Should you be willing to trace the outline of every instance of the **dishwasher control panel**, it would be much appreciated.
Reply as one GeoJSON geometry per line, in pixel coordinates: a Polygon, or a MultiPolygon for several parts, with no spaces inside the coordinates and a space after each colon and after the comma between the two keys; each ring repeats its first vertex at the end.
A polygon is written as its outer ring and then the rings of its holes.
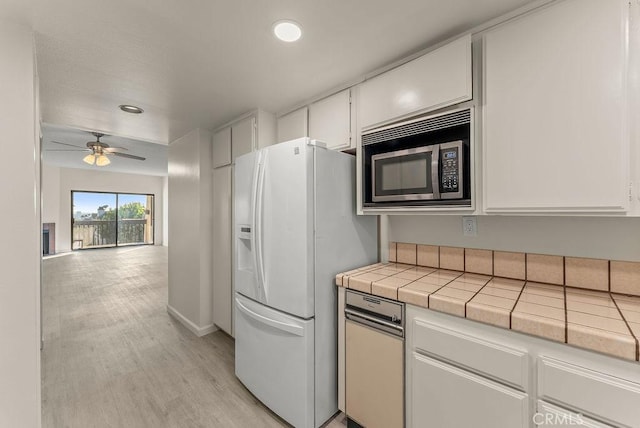
{"type": "Polygon", "coordinates": [[[374,328],[379,329],[398,336],[404,337],[404,304],[400,302],[395,301],[352,290],[346,290],[345,297],[345,314],[346,318],[374,328]]]}

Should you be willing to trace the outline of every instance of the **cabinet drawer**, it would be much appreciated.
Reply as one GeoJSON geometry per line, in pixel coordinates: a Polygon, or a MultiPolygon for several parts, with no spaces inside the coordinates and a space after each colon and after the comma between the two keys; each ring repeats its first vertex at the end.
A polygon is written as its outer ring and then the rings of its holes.
{"type": "Polygon", "coordinates": [[[512,428],[530,426],[529,395],[436,360],[414,353],[411,359],[412,380],[409,395],[410,399],[407,404],[408,426],[415,427],[462,427],[485,428],[507,427],[512,428]]]}
{"type": "Polygon", "coordinates": [[[532,418],[533,422],[539,427],[570,428],[578,426],[588,428],[613,428],[612,426],[591,419],[581,414],[569,411],[560,407],[555,406],[542,400],[538,400],[537,407],[537,411],[532,418]]]}
{"type": "Polygon", "coordinates": [[[629,427],[640,427],[640,384],[632,382],[603,373],[547,357],[538,357],[538,391],[540,398],[557,403],[578,412],[584,413],[599,419],[629,427]]]}
{"type": "Polygon", "coordinates": [[[522,390],[526,390],[528,386],[528,377],[529,359],[526,351],[479,339],[470,335],[416,318],[413,322],[413,332],[412,343],[416,352],[430,354],[502,381],[522,390]]]}

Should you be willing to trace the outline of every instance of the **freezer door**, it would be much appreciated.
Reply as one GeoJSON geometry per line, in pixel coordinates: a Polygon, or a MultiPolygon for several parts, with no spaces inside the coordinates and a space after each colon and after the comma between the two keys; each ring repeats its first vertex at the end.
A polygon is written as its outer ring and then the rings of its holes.
{"type": "Polygon", "coordinates": [[[304,320],[287,315],[269,308],[236,293],[236,318],[235,365],[236,375],[247,388],[268,407],[290,424],[296,427],[314,427],[314,320],[304,320]]]}
{"type": "Polygon", "coordinates": [[[235,291],[257,300],[261,294],[256,273],[256,260],[254,236],[255,200],[258,174],[257,169],[258,152],[252,152],[236,158],[234,169],[234,247],[235,260],[234,279],[235,291]]]}
{"type": "Polygon", "coordinates": [[[263,288],[265,295],[261,301],[271,307],[302,318],[314,317],[313,238],[313,160],[315,147],[307,144],[308,139],[303,138],[282,143],[263,149],[263,177],[258,180],[257,215],[255,236],[258,265],[257,277],[263,288]]]}

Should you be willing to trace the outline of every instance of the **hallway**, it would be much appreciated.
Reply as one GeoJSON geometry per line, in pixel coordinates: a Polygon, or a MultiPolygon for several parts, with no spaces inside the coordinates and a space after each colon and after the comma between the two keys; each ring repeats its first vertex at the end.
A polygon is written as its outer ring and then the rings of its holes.
{"type": "Polygon", "coordinates": [[[286,425],[252,396],[236,379],[233,372],[233,339],[219,331],[199,339],[167,314],[167,248],[160,245],[79,251],[65,256],[46,259],[43,263],[43,317],[44,349],[42,355],[42,406],[43,428],[75,427],[246,427],[250,426],[279,427],[286,425]]]}

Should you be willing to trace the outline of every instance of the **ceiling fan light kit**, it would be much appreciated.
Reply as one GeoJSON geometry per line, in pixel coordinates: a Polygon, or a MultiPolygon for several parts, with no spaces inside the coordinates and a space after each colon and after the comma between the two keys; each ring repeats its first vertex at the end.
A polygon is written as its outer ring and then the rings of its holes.
{"type": "Polygon", "coordinates": [[[110,164],[111,163],[107,156],[103,154],[101,155],[96,155],[96,165],[99,166],[105,166],[110,164]]]}
{"type": "Polygon", "coordinates": [[[91,165],[93,165],[95,162],[95,157],[93,154],[89,154],[83,158],[83,161],[88,164],[91,165]]]}
{"type": "Polygon", "coordinates": [[[91,153],[93,154],[89,154],[83,158],[84,162],[90,165],[105,166],[110,164],[111,163],[107,156],[103,154],[95,154],[91,153]]]}

